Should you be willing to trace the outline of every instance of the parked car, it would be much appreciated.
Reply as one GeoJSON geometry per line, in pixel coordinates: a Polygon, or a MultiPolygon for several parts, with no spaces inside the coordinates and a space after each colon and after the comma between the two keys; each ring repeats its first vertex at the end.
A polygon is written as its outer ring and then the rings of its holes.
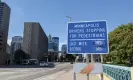
{"type": "Polygon", "coordinates": [[[24,60],[23,59],[22,64],[27,65],[29,64],[29,60],[24,60]]]}
{"type": "Polygon", "coordinates": [[[39,67],[47,67],[48,65],[48,63],[43,61],[41,61],[39,65],[41,66],[39,67]]]}
{"type": "Polygon", "coordinates": [[[29,59],[28,60],[24,60],[23,59],[22,64],[26,65],[29,65],[38,64],[38,60],[36,59],[29,59]]]}
{"type": "Polygon", "coordinates": [[[30,65],[34,64],[38,64],[38,60],[36,59],[29,59],[29,64],[32,64],[30,65]]]}

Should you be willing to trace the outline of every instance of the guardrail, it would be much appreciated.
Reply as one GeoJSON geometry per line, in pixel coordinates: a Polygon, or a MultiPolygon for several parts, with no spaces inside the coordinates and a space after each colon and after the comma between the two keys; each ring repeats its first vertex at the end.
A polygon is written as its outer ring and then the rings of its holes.
{"type": "Polygon", "coordinates": [[[133,80],[133,73],[132,75],[133,71],[133,68],[132,67],[128,67],[120,66],[115,65],[103,64],[103,70],[105,74],[105,75],[109,76],[112,80],[133,80]]]}

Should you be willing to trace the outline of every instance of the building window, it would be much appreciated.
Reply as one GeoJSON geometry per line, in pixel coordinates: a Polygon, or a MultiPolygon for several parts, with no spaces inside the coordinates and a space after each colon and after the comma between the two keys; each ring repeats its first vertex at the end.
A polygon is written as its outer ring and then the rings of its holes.
{"type": "Polygon", "coordinates": [[[3,7],[4,5],[0,3],[0,6],[3,7]]]}
{"type": "Polygon", "coordinates": [[[28,48],[28,53],[30,53],[30,48],[28,48]]]}
{"type": "MultiPolygon", "coordinates": [[[[2,11],[1,13],[0,11],[0,15],[3,15],[2,11]]],[[[1,18],[2,18],[2,17],[1,16],[1,18]]]]}
{"type": "Polygon", "coordinates": [[[3,10],[3,8],[0,8],[1,13],[3,10]]]}
{"type": "Polygon", "coordinates": [[[2,10],[4,6],[0,5],[0,7],[2,10]]]}
{"type": "Polygon", "coordinates": [[[30,44],[28,44],[28,47],[30,47],[30,44]]]}
{"type": "Polygon", "coordinates": [[[0,3],[1,6],[4,6],[4,3],[0,3]]]}

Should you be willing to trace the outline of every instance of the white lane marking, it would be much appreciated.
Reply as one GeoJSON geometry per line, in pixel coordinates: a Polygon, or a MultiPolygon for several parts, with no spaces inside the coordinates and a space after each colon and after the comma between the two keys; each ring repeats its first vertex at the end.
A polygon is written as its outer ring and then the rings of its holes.
{"type": "Polygon", "coordinates": [[[29,73],[25,74],[17,75],[16,77],[16,75],[6,78],[10,80],[11,79],[22,77],[24,77],[35,74],[36,73],[29,73]]]}
{"type": "Polygon", "coordinates": [[[32,70],[25,69],[21,69],[19,70],[12,70],[15,72],[27,72],[32,70]]]}
{"type": "Polygon", "coordinates": [[[11,74],[16,73],[14,72],[0,72],[0,76],[11,74]]]}
{"type": "Polygon", "coordinates": [[[56,80],[54,79],[58,78],[58,76],[59,76],[66,72],[67,71],[60,71],[51,75],[44,76],[34,79],[35,80],[56,80]]]}

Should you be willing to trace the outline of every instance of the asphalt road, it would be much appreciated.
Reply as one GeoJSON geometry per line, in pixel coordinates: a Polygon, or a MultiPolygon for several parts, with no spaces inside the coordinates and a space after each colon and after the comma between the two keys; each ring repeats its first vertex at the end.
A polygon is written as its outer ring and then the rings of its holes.
{"type": "Polygon", "coordinates": [[[60,75],[63,74],[69,70],[73,68],[72,67],[73,65],[69,63],[65,63],[63,64],[57,63],[59,64],[55,64],[54,66],[51,64],[53,66],[49,67],[40,67],[42,68],[38,67],[35,67],[31,66],[27,68],[27,66],[25,67],[16,66],[14,67],[12,66],[4,68],[0,68],[0,80],[54,80],[55,77],[56,79],[56,75],[60,75]],[[57,74],[53,76],[52,74],[55,74],[56,72],[57,74]]]}

